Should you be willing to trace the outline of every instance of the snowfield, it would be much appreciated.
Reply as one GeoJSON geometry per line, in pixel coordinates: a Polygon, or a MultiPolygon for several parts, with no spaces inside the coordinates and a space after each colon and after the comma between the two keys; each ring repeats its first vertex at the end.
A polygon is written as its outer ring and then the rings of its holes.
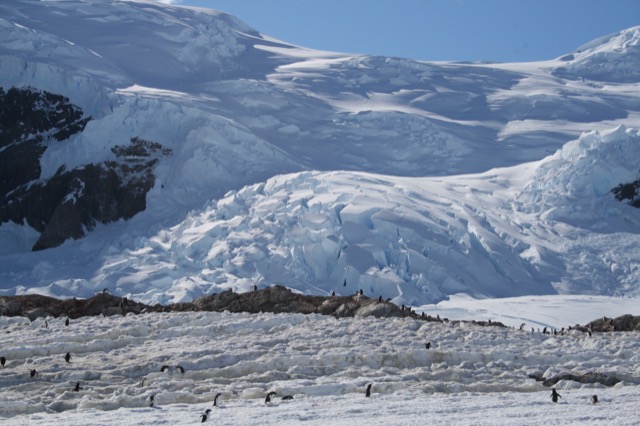
{"type": "MultiPolygon", "coordinates": [[[[24,318],[1,318],[0,353],[8,361],[0,371],[0,384],[3,390],[0,412],[6,424],[112,425],[169,424],[195,424],[206,409],[212,409],[209,421],[224,425],[269,424],[483,424],[498,425],[521,424],[637,424],[639,342],[636,333],[597,333],[592,336],[576,331],[554,336],[515,328],[482,327],[471,323],[431,323],[410,319],[336,318],[316,315],[201,313],[132,314],[125,317],[89,317],[72,320],[67,328],[63,318],[46,318],[31,322],[24,318]],[[541,373],[547,378],[563,372],[577,373],[596,372],[614,376],[623,381],[610,388],[561,380],[555,387],[562,397],[557,405],[550,401],[551,390],[527,376],[541,373]],[[269,391],[278,392],[271,405],[263,401],[269,391]],[[365,386],[372,382],[372,397],[365,398],[365,386]],[[221,393],[218,407],[212,407],[216,393],[221,393]],[[593,394],[599,397],[596,406],[589,403],[593,394]],[[283,395],[293,395],[292,401],[280,400],[283,395]],[[63,358],[67,351],[72,355],[68,364],[63,358]],[[38,370],[36,378],[30,378],[30,369],[38,370]],[[154,395],[154,407],[149,407],[150,396],[154,395]],[[174,367],[178,364],[184,368],[184,374],[174,367]],[[161,373],[163,364],[172,367],[161,373]],[[73,391],[78,381],[82,390],[73,391]]],[[[597,306],[584,299],[585,312],[597,306]]],[[[529,303],[531,316],[537,316],[535,303],[529,303]]]]}
{"type": "Polygon", "coordinates": [[[85,237],[42,252],[30,252],[39,235],[25,223],[0,224],[0,294],[39,293],[62,297],[87,297],[107,286],[114,293],[148,303],[187,301],[211,292],[283,284],[305,294],[351,294],[361,289],[370,297],[391,297],[395,303],[418,306],[445,301],[450,295],[464,293],[477,298],[564,294],[639,297],[639,211],[614,199],[611,188],[639,179],[640,92],[637,85],[639,26],[591,42],[562,57],[543,62],[516,64],[437,63],[310,50],[270,38],[225,13],[140,0],[119,2],[14,0],[0,4],[0,86],[33,87],[67,96],[91,118],[82,133],[49,146],[40,159],[42,180],[58,171],[113,160],[111,149],[137,138],[158,143],[172,152],[155,167],[156,184],[146,196],[146,209],[128,221],[99,225],[85,237]]]}
{"type": "Polygon", "coordinates": [[[110,148],[137,137],[161,143],[174,153],[156,168],[157,184],[147,196],[147,210],[128,222],[101,226],[84,239],[44,253],[28,253],[38,235],[28,227],[9,223],[0,225],[0,274],[4,294],[42,293],[66,297],[86,297],[107,286],[124,295],[147,302],[175,302],[230,288],[244,290],[255,284],[284,284],[304,293],[327,294],[335,290],[347,295],[359,289],[414,306],[438,302],[457,292],[484,298],[563,293],[638,297],[638,211],[612,200],[611,187],[637,179],[639,96],[636,76],[638,27],[589,43],[574,53],[552,61],[527,64],[448,64],[313,51],[272,39],[219,12],[144,2],[38,2],[17,0],[2,7],[0,62],[3,86],[30,86],[66,95],[93,117],[82,134],[48,148],[41,159],[42,179],[52,176],[61,166],[72,168],[109,159],[110,148]]]}
{"type": "Polygon", "coordinates": [[[640,180],[640,26],[594,40],[558,59],[523,64],[439,63],[311,50],[274,39],[221,12],[136,0],[11,0],[0,3],[0,88],[29,87],[66,96],[91,119],[81,133],[49,145],[40,159],[42,181],[59,171],[114,160],[111,149],[137,138],[156,143],[171,152],[154,168],[155,185],[146,196],[146,210],[126,221],[99,225],[84,237],[45,251],[31,252],[39,233],[24,223],[0,223],[0,295],[41,294],[64,298],[89,297],[107,287],[111,294],[151,304],[178,302],[229,289],[240,292],[281,283],[299,293],[379,296],[443,318],[502,322],[511,328],[483,327],[469,323],[430,323],[408,319],[336,318],[285,314],[176,313],[80,318],[65,327],[63,318],[0,318],[0,356],[7,359],[0,371],[0,423],[15,425],[99,425],[194,424],[209,407],[209,421],[221,424],[353,424],[532,425],[567,424],[637,425],[640,373],[638,333],[545,335],[538,331],[584,324],[596,318],[640,313],[640,210],[613,198],[612,187],[640,180]],[[549,389],[528,376],[590,372],[615,376],[622,381],[612,388],[561,381],[556,386],[563,399],[551,403],[549,389]],[[272,404],[263,402],[268,391],[278,392],[272,404]],[[365,385],[372,384],[372,397],[365,397],[365,385]],[[212,406],[216,393],[221,393],[219,408],[212,406]],[[600,403],[588,404],[595,393],[600,403]]]}

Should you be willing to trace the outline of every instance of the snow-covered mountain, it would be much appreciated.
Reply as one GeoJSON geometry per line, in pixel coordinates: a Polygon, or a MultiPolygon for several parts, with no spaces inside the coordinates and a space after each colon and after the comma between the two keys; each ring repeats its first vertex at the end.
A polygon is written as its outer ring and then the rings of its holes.
{"type": "Polygon", "coordinates": [[[0,282],[5,294],[37,292],[63,296],[85,296],[108,287],[115,293],[149,302],[180,301],[228,288],[239,290],[280,283],[307,294],[352,293],[358,290],[415,306],[436,302],[455,292],[490,297],[562,293],[640,296],[640,211],[627,203],[637,201],[640,115],[640,26],[602,38],[557,59],[525,64],[437,63],[309,50],[268,37],[228,15],[210,10],[164,5],[148,1],[57,1],[11,0],[0,5],[0,84],[3,104],[0,182],[0,282]]]}

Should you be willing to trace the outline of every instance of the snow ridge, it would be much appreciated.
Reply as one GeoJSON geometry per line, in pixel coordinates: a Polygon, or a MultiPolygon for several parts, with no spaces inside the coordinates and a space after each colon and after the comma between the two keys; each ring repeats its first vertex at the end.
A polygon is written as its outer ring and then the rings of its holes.
{"type": "Polygon", "coordinates": [[[564,75],[574,78],[584,78],[597,81],[616,83],[640,83],[640,25],[601,38],[582,46],[575,52],[561,59],[568,61],[568,65],[557,70],[558,75],[564,75]]]}

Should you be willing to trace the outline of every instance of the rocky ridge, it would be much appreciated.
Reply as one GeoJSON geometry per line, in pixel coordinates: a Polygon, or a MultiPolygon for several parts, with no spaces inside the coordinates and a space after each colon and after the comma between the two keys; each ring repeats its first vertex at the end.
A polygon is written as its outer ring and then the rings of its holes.
{"type": "MultiPolygon", "coordinates": [[[[401,306],[380,298],[371,298],[359,292],[348,296],[314,296],[295,293],[280,284],[248,292],[238,293],[229,290],[201,297],[191,302],[187,302],[164,305],[158,304],[150,305],[110,294],[107,289],[91,298],[83,299],[61,299],[40,295],[0,296],[0,316],[23,316],[33,320],[46,316],[58,317],[65,316],[73,319],[85,316],[140,314],[152,312],[179,312],[198,311],[264,313],[294,313],[330,315],[337,318],[352,317],[373,317],[380,318],[407,317],[421,320],[439,322],[457,322],[423,313],[419,314],[409,307],[401,306]]],[[[616,318],[598,318],[585,325],[577,325],[568,328],[588,333],[589,332],[640,331],[640,317],[627,314],[616,318]]],[[[502,322],[469,320],[465,321],[482,326],[506,327],[502,322]]]]}

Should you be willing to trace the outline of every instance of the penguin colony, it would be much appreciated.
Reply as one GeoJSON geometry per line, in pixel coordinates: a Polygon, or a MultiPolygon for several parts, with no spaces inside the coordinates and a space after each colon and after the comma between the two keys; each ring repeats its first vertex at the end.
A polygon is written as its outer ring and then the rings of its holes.
{"type": "MultiPolygon", "coordinates": [[[[173,371],[178,371],[184,375],[185,369],[180,365],[171,366],[169,365],[163,365],[160,369],[161,372],[166,372],[173,373],[173,371]]],[[[274,391],[270,391],[266,395],[264,402],[267,406],[273,403],[272,398],[278,394],[274,391]]],[[[543,334],[564,335],[565,328],[562,328],[558,334],[558,330],[549,331],[545,326],[542,331],[543,334]]],[[[553,403],[558,403],[558,399],[563,397],[552,387],[551,399],[553,403]]],[[[200,421],[204,422],[208,421],[210,417],[211,409],[206,409],[204,413],[200,416],[200,421]]],[[[371,393],[373,382],[366,385],[365,393],[365,397],[371,397],[371,393]]],[[[155,398],[155,394],[149,395],[149,407],[154,408],[156,403],[155,398]]],[[[31,379],[35,379],[40,375],[36,369],[30,369],[29,374],[31,379]]],[[[219,408],[218,400],[222,393],[217,393],[214,398],[213,403],[213,407],[219,408]]],[[[72,391],[79,392],[84,389],[80,385],[80,381],[77,381],[72,391]]],[[[0,356],[0,366],[4,369],[7,362],[6,356],[0,356]]],[[[594,405],[599,402],[597,394],[590,397],[590,403],[594,405]]],[[[289,401],[295,398],[291,395],[285,395],[280,398],[283,401],[289,401]]],[[[71,357],[70,352],[67,352],[64,357],[66,363],[70,363],[71,357]]],[[[69,326],[71,321],[67,317],[64,322],[64,326],[69,326]]],[[[431,342],[426,342],[425,347],[428,351],[432,346],[431,342]]],[[[139,387],[144,387],[146,378],[144,377],[139,387]]],[[[522,323],[518,329],[523,331],[526,324],[522,323]]],[[[363,295],[363,291],[359,290],[355,295],[363,295]]],[[[379,296],[378,303],[382,303],[382,296],[379,296]]],[[[587,333],[592,337],[592,331],[590,328],[587,333]]],[[[44,326],[48,328],[48,321],[45,321],[44,326]]],[[[409,308],[402,305],[402,311],[409,308]]],[[[532,326],[531,333],[536,332],[532,326]]],[[[254,291],[257,291],[257,286],[254,285],[254,291]]],[[[335,291],[330,295],[335,296],[335,291]]],[[[108,292],[106,288],[102,292],[108,292]]],[[[423,311],[422,317],[426,317],[423,311]]],[[[390,302],[388,298],[385,302],[390,302]]],[[[437,319],[441,319],[438,314],[437,319]]],[[[491,324],[490,319],[487,323],[491,324]]]]}

